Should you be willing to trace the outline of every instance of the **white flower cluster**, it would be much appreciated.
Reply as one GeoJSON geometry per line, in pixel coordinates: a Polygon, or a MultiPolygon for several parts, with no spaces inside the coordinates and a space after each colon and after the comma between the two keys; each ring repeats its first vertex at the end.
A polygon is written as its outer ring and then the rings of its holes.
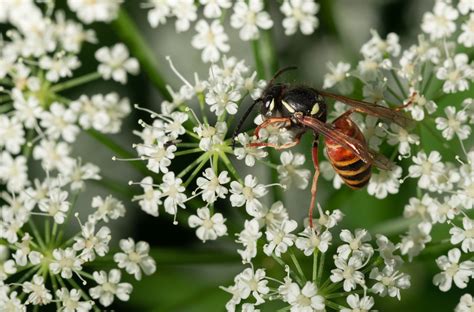
{"type": "MultiPolygon", "coordinates": [[[[84,29],[81,24],[65,18],[65,12],[54,10],[50,3],[37,5],[32,1],[3,1],[0,13],[0,22],[7,30],[0,43],[0,178],[2,191],[0,195],[0,306],[2,311],[21,311],[54,308],[58,311],[90,311],[99,303],[105,307],[111,305],[115,297],[123,301],[129,300],[132,284],[120,282],[122,269],[139,280],[143,274],[152,274],[156,268],[155,261],[148,255],[150,246],[145,242],[135,242],[131,237],[120,241],[121,252],[117,252],[113,258],[119,267],[108,271],[93,271],[94,261],[110,254],[111,229],[106,223],[124,216],[126,207],[112,196],[103,197],[97,196],[92,199],[92,211],[82,224],[79,220],[80,230],[74,233],[74,215],[78,220],[84,209],[76,204],[88,180],[101,180],[98,167],[73,156],[71,150],[79,134],[88,130],[96,135],[119,132],[123,120],[130,112],[130,101],[114,92],[89,96],[83,95],[75,102],[62,95],[62,91],[103,77],[125,82],[127,72],[136,73],[138,69],[137,61],[130,57],[124,46],[119,44],[109,53],[107,48],[99,49],[97,58],[102,62],[98,71],[75,78],[74,73],[81,65],[78,56],[84,43],[96,43],[95,32],[84,29]],[[86,289],[78,284],[79,279],[84,285],[93,285],[86,289]]],[[[75,1],[69,1],[70,6],[84,22],[110,20],[118,9],[119,1],[75,1]]]]}
{"type": "Polygon", "coordinates": [[[341,241],[333,258],[334,267],[324,281],[323,279],[325,260],[330,252],[328,248],[333,242],[333,234],[342,218],[342,213],[338,210],[324,212],[320,209],[320,218],[315,220],[315,228],[306,227],[299,235],[293,234],[297,227],[297,223],[289,219],[288,214],[281,202],[276,202],[264,217],[245,221],[245,228],[238,236],[238,242],[244,245],[245,250],[239,250],[244,263],[250,262],[259,252],[256,244],[265,229],[266,243],[262,248],[265,255],[272,257],[287,273],[283,280],[268,276],[264,268],[255,269],[253,265],[237,275],[232,286],[222,288],[233,295],[225,307],[229,311],[235,311],[237,305],[242,304],[242,309],[258,306],[267,301],[279,300],[288,304],[287,309],[291,311],[324,311],[326,307],[344,311],[370,310],[374,304],[374,298],[367,293],[400,298],[400,290],[410,287],[410,277],[399,270],[404,261],[396,252],[400,253],[400,244],[395,245],[383,235],[376,236],[376,249],[370,244],[371,236],[366,230],[358,229],[353,233],[348,230],[341,230],[339,236],[341,241]],[[305,276],[301,267],[304,256],[313,258],[313,269],[311,277],[305,276]],[[332,299],[345,296],[350,309],[344,308],[332,299]],[[362,293],[364,297],[359,297],[358,293],[362,293]],[[301,252],[305,255],[296,256],[301,252]],[[338,292],[341,288],[345,293],[338,292]]]}
{"type": "MultiPolygon", "coordinates": [[[[167,22],[167,18],[176,18],[175,24],[176,32],[184,32],[189,30],[194,22],[196,33],[191,43],[194,48],[202,51],[202,62],[217,62],[222,55],[230,51],[229,37],[225,30],[224,25],[227,10],[233,8],[230,17],[230,26],[239,31],[239,38],[246,41],[259,39],[261,30],[267,30],[273,27],[274,23],[269,13],[265,9],[265,4],[263,0],[252,0],[248,1],[242,0],[233,1],[227,0],[201,0],[197,1],[189,0],[150,0],[145,5],[148,10],[148,21],[152,27],[156,27],[167,22]],[[199,17],[198,6],[203,6],[203,18],[199,17]]],[[[286,35],[294,35],[299,29],[303,35],[311,35],[319,25],[316,15],[319,10],[319,5],[313,0],[283,0],[280,6],[280,10],[285,17],[282,23],[286,35]]]]}

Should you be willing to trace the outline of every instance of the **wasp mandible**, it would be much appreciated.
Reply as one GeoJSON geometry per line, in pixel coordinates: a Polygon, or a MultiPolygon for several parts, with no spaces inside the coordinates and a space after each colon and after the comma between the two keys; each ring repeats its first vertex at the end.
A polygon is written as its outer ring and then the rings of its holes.
{"type": "Polygon", "coordinates": [[[414,121],[403,114],[400,109],[411,104],[410,102],[393,109],[367,102],[361,101],[319,90],[306,86],[298,86],[285,83],[275,83],[276,79],[286,71],[296,69],[296,67],[287,67],[278,71],[270,81],[259,98],[255,100],[242,117],[235,130],[232,138],[233,142],[239,133],[244,122],[258,103],[262,103],[261,110],[264,120],[255,130],[254,134],[259,140],[261,130],[272,124],[277,124],[295,132],[294,141],[279,146],[266,142],[254,142],[249,145],[255,147],[272,147],[276,149],[286,149],[299,144],[301,137],[306,131],[311,130],[314,136],[312,147],[312,159],[315,171],[313,177],[311,191],[311,201],[308,214],[310,226],[313,227],[312,214],[315,203],[319,173],[318,153],[319,135],[324,136],[327,153],[331,165],[347,186],[356,190],[361,188],[368,184],[371,176],[371,167],[375,166],[384,170],[389,170],[393,167],[393,163],[383,155],[373,152],[369,147],[359,127],[351,120],[350,115],[355,112],[363,113],[394,122],[404,128],[410,128],[414,121]],[[348,105],[352,107],[330,123],[327,123],[327,106],[325,98],[330,98],[348,105]]]}

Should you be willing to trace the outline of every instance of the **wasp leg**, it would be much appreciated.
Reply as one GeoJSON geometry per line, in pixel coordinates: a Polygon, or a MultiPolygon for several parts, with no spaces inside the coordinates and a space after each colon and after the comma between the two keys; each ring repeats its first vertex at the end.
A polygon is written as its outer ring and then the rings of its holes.
{"type": "Polygon", "coordinates": [[[291,120],[290,117],[272,117],[267,119],[255,129],[254,135],[255,135],[258,140],[259,138],[259,134],[260,130],[265,128],[269,126],[270,124],[274,123],[278,123],[283,122],[291,124],[291,120]]]}
{"type": "Polygon", "coordinates": [[[317,186],[318,179],[320,171],[319,169],[318,152],[319,137],[315,132],[315,136],[313,141],[312,154],[312,158],[315,171],[313,177],[312,185],[311,190],[311,201],[308,214],[310,227],[313,228],[313,211],[315,204],[316,200],[317,186]]]}
{"type": "Polygon", "coordinates": [[[271,147],[278,150],[291,148],[299,144],[301,140],[301,137],[303,133],[301,133],[296,136],[294,141],[280,145],[264,142],[253,142],[248,145],[251,147],[271,147]]]}
{"type": "Polygon", "coordinates": [[[338,121],[340,120],[349,118],[350,115],[356,111],[354,109],[350,109],[348,110],[347,111],[343,113],[335,119],[332,123],[333,124],[334,124],[338,121]]]}
{"type": "Polygon", "coordinates": [[[417,94],[417,92],[413,92],[409,99],[409,100],[406,104],[396,107],[398,108],[393,109],[398,112],[399,111],[400,111],[405,108],[413,104],[414,103],[414,99],[417,94]]]}

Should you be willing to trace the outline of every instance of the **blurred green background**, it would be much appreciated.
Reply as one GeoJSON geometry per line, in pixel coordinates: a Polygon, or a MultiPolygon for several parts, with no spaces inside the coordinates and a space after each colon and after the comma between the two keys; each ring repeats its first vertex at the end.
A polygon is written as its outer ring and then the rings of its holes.
{"type": "MultiPolygon", "coordinates": [[[[86,134],[82,135],[74,150],[77,155],[100,166],[105,182],[88,187],[86,196],[81,196],[80,206],[88,210],[91,197],[98,194],[106,195],[111,193],[121,199],[127,207],[127,216],[114,224],[115,240],[131,235],[137,240],[147,240],[152,246],[152,254],[157,262],[157,272],[138,283],[129,278],[134,285],[134,291],[128,303],[115,302],[114,309],[118,311],[224,311],[224,304],[231,296],[217,287],[232,285],[234,276],[243,269],[233,241],[234,233],[230,233],[228,237],[216,242],[201,243],[185,224],[174,226],[169,216],[162,213],[157,219],[142,212],[136,204],[130,201],[131,196],[140,192],[139,188],[126,185],[129,180],[142,180],[143,173],[138,172],[128,163],[112,162],[110,157],[116,154],[86,134]]],[[[405,48],[416,40],[423,12],[432,10],[433,0],[322,0],[319,14],[320,26],[314,34],[308,37],[299,34],[289,37],[284,36],[281,27],[281,15],[276,5],[271,5],[271,13],[276,25],[272,31],[277,47],[279,66],[297,65],[299,70],[282,78],[321,88],[327,61],[346,61],[354,65],[360,57],[358,52],[362,44],[370,38],[369,29],[374,28],[384,37],[389,32],[395,32],[401,36],[401,44],[405,48]]],[[[336,192],[329,183],[320,178],[318,200],[325,209],[341,209],[346,216],[341,227],[352,229],[363,227],[375,233],[384,233],[395,239],[407,229],[392,221],[401,218],[403,208],[409,197],[416,195],[413,181],[408,180],[402,187],[399,194],[379,200],[369,196],[365,190],[356,192],[344,187],[336,192]]],[[[182,84],[165,62],[165,56],[170,55],[181,73],[191,80],[194,70],[202,77],[207,77],[207,65],[202,64],[199,51],[193,49],[190,44],[194,30],[177,35],[174,30],[174,20],[169,21],[153,30],[146,21],[146,11],[139,6],[142,1],[126,0],[123,7],[134,21],[154,52],[160,71],[171,86],[177,88],[182,84]]],[[[412,277],[412,287],[402,292],[402,302],[392,298],[381,299],[376,296],[376,308],[381,311],[452,311],[464,292],[454,287],[449,293],[443,293],[432,284],[432,277],[438,272],[434,258],[447,252],[447,248],[433,249],[434,255],[429,255],[405,266],[406,270],[412,277]]],[[[138,76],[132,77],[127,85],[118,87],[113,83],[96,83],[72,91],[67,95],[73,99],[84,93],[105,93],[116,90],[122,95],[130,97],[131,101],[158,111],[162,98],[145,73],[138,76]]],[[[300,220],[306,215],[310,192],[292,190],[284,195],[284,201],[293,219],[300,220]]],[[[137,119],[146,117],[134,110],[124,123],[122,134],[111,137],[115,142],[132,153],[131,144],[138,141],[132,133],[132,129],[139,129],[137,119]]],[[[230,37],[231,55],[245,59],[248,64],[254,66],[251,44],[239,40],[236,32],[227,23],[226,29],[230,37]]],[[[100,44],[109,46],[121,40],[112,25],[92,24],[97,32],[100,44]]],[[[242,228],[243,216],[220,203],[217,209],[242,228]]],[[[444,148],[429,132],[423,133],[422,140],[434,149],[444,148]]],[[[308,135],[296,150],[309,156],[311,139],[308,135]]],[[[91,58],[97,46],[86,45],[80,60],[91,58]]],[[[267,168],[257,164],[257,175],[263,179],[268,176],[267,168]]],[[[439,241],[447,231],[445,227],[433,234],[433,241],[439,241]]],[[[270,261],[256,264],[270,270],[278,268],[270,261]]],[[[94,69],[95,63],[91,62],[80,69],[86,73],[94,69]]],[[[261,311],[275,311],[281,305],[261,307],[261,311]]],[[[243,176],[247,169],[239,166],[243,176]]],[[[312,170],[312,164],[308,161],[307,167],[312,170]]],[[[439,103],[440,110],[445,105],[439,103]]],[[[472,288],[466,292],[474,293],[472,288]]],[[[307,268],[308,275],[310,266],[309,262],[307,268]]]]}

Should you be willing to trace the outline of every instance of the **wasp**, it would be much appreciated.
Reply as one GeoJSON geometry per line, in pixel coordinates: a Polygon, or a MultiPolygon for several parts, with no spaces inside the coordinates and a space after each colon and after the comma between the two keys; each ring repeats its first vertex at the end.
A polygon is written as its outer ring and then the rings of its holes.
{"type": "Polygon", "coordinates": [[[309,210],[309,225],[313,228],[312,214],[316,199],[317,183],[319,175],[318,148],[320,136],[323,136],[328,159],[335,171],[342,179],[347,186],[355,190],[363,188],[370,181],[372,165],[384,170],[391,170],[394,166],[392,162],[384,156],[373,151],[369,148],[361,130],[350,118],[351,113],[357,112],[375,116],[393,122],[405,128],[412,128],[413,120],[403,114],[400,110],[410,104],[410,102],[393,109],[378,105],[319,90],[303,85],[299,86],[286,83],[275,83],[276,79],[285,71],[296,69],[296,67],[289,67],[279,70],[269,82],[259,98],[255,100],[242,117],[235,130],[232,139],[234,144],[244,122],[257,104],[261,102],[261,112],[265,121],[256,127],[254,134],[258,141],[260,137],[260,131],[272,124],[292,130],[295,134],[293,141],[282,145],[277,145],[266,142],[251,142],[250,147],[271,147],[277,149],[283,149],[290,148],[300,143],[300,139],[305,132],[312,131],[314,137],[312,145],[312,158],[314,169],[311,191],[311,200],[309,210]],[[351,107],[330,123],[327,122],[327,110],[326,97],[346,104],[351,107]]]}

